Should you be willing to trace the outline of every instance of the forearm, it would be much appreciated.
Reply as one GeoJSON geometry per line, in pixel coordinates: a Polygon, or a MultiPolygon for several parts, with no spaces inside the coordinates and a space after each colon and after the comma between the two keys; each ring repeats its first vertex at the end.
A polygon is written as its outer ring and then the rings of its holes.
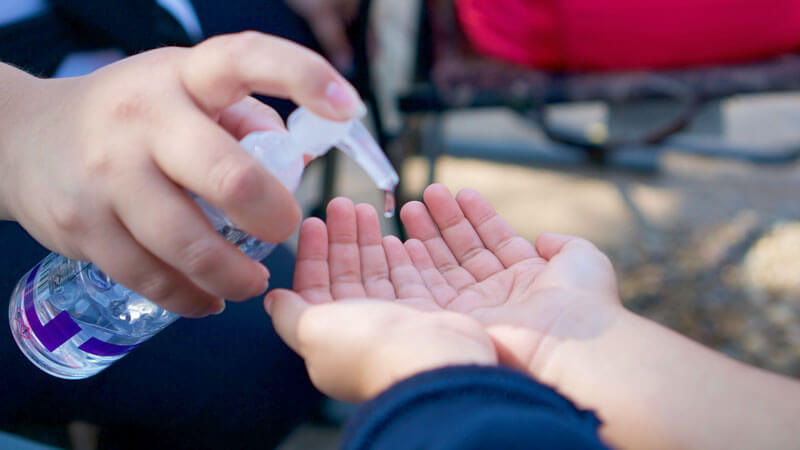
{"type": "Polygon", "coordinates": [[[8,171],[13,170],[14,161],[9,156],[9,149],[14,145],[14,136],[21,131],[24,122],[21,118],[25,103],[24,99],[30,91],[32,83],[36,78],[24,72],[9,65],[0,63],[0,220],[14,219],[8,208],[8,196],[9,188],[5,185],[8,181],[8,171]]]}
{"type": "Polygon", "coordinates": [[[542,381],[553,385],[582,407],[595,409],[604,423],[602,435],[612,445],[625,448],[788,448],[800,443],[800,382],[751,367],[708,349],[655,323],[623,310],[605,333],[593,339],[562,342],[540,375],[542,381]]]}

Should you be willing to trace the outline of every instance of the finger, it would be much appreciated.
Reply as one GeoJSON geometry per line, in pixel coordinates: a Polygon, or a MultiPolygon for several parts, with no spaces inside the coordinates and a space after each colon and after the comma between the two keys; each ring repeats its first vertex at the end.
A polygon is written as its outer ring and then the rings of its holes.
{"type": "Polygon", "coordinates": [[[395,293],[389,275],[388,265],[382,243],[382,237],[377,213],[371,205],[365,204],[358,204],[356,208],[357,229],[361,268],[361,275],[367,297],[389,299],[394,299],[395,293]]]}
{"type": "Polygon", "coordinates": [[[215,117],[224,109],[253,92],[281,98],[288,98],[322,116],[334,120],[346,120],[365,114],[366,108],[353,87],[329,64],[321,56],[306,48],[287,40],[250,31],[235,34],[219,36],[206,40],[189,51],[180,68],[180,76],[187,91],[210,116],[215,117]]]}
{"type": "Polygon", "coordinates": [[[150,166],[136,171],[136,176],[130,175],[121,177],[112,195],[115,213],[137,241],[157,257],[192,281],[199,287],[212,294],[234,300],[244,300],[261,293],[266,289],[269,276],[267,269],[259,263],[252,260],[215,231],[194,201],[183,191],[167,180],[154,167],[150,166]]]}
{"type": "Polygon", "coordinates": [[[398,299],[419,298],[427,299],[433,301],[433,296],[425,284],[421,276],[412,263],[401,241],[394,236],[386,236],[383,240],[383,244],[390,272],[391,281],[398,299]]]}
{"type": "Polygon", "coordinates": [[[224,308],[224,300],[212,295],[198,287],[185,277],[150,253],[139,244],[116,218],[112,222],[103,227],[104,239],[96,239],[88,240],[87,255],[92,261],[114,280],[157,304],[168,311],[188,317],[200,317],[221,312],[224,308]],[[113,247],[106,244],[113,241],[113,247]]]}
{"type": "Polygon", "coordinates": [[[327,208],[326,213],[327,219],[331,292],[334,299],[362,297],[366,296],[361,274],[360,255],[357,239],[357,228],[355,208],[351,200],[342,197],[332,199],[327,208]]]}
{"type": "Polygon", "coordinates": [[[317,218],[309,218],[301,225],[298,242],[297,257],[294,277],[293,288],[310,303],[316,304],[333,301],[330,288],[330,276],[328,262],[328,244],[327,229],[323,221],[317,218]]]}
{"type": "Polygon", "coordinates": [[[424,244],[420,241],[416,239],[409,239],[404,245],[410,258],[412,263],[419,273],[437,304],[444,308],[458,295],[457,291],[451,286],[437,269],[424,244]]]}
{"type": "Polygon", "coordinates": [[[536,248],[541,256],[546,259],[550,260],[569,246],[577,247],[583,249],[587,249],[599,252],[594,245],[584,239],[573,236],[554,233],[543,233],[536,238],[536,248]]]}
{"type": "Polygon", "coordinates": [[[240,140],[249,134],[256,131],[286,131],[286,128],[279,114],[273,109],[255,98],[248,96],[234,104],[223,110],[217,122],[232,135],[234,139],[240,140]]]}
{"type": "Polygon", "coordinates": [[[175,183],[196,194],[226,213],[233,223],[263,241],[280,242],[292,234],[300,220],[300,210],[292,194],[252,156],[247,153],[232,137],[204,115],[195,111],[188,111],[167,125],[167,137],[157,143],[151,154],[158,167],[175,183]]]}
{"type": "Polygon", "coordinates": [[[474,284],[476,280],[465,268],[461,267],[452,252],[439,233],[424,204],[415,201],[405,204],[400,212],[400,216],[410,238],[418,239],[423,242],[435,265],[450,285],[457,291],[474,284]]]}
{"type": "Polygon", "coordinates": [[[342,71],[346,71],[352,69],[353,59],[353,52],[346,31],[345,18],[341,13],[329,7],[319,9],[313,14],[308,17],[308,22],[315,36],[322,47],[323,51],[331,60],[338,69],[342,71]]]}
{"type": "Polygon", "coordinates": [[[507,268],[523,260],[539,257],[534,246],[527,240],[518,235],[513,229],[478,192],[471,189],[464,189],[457,194],[456,199],[463,213],[478,235],[480,239],[489,251],[494,254],[503,266],[507,268]]]}
{"type": "Polygon", "coordinates": [[[548,266],[560,268],[561,276],[545,281],[540,281],[540,287],[550,284],[557,286],[567,285],[571,288],[580,287],[586,288],[596,292],[606,292],[615,293],[617,289],[613,266],[607,256],[590,242],[584,239],[566,235],[550,233],[543,233],[536,239],[536,246],[540,254],[548,260],[548,266]]]}
{"type": "Polygon", "coordinates": [[[274,289],[264,298],[264,305],[265,309],[271,318],[273,326],[276,332],[287,345],[304,358],[303,349],[298,338],[298,325],[302,315],[309,305],[301,296],[291,291],[283,289],[274,289]]]}
{"type": "Polygon", "coordinates": [[[481,281],[505,269],[497,257],[485,247],[472,225],[465,217],[459,205],[446,187],[440,184],[434,184],[425,189],[423,196],[431,216],[436,224],[442,237],[461,266],[465,268],[477,281],[481,281]]]}

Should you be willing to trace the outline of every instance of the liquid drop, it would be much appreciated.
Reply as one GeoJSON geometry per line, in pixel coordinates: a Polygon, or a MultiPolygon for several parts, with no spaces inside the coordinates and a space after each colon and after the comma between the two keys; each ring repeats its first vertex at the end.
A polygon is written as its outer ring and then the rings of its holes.
{"type": "Polygon", "coordinates": [[[393,191],[386,190],[384,193],[384,218],[391,218],[395,215],[396,203],[395,197],[393,191]]]}

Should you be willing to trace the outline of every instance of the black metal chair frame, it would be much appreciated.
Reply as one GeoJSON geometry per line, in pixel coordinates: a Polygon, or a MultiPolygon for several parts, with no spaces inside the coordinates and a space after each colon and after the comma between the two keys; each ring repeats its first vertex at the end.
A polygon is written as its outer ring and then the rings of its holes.
{"type": "MultiPolygon", "coordinates": [[[[435,82],[433,71],[436,55],[429,1],[421,0],[415,74],[412,88],[398,99],[399,110],[403,116],[403,127],[398,135],[392,136],[385,127],[374,88],[369,62],[368,34],[372,0],[362,0],[358,17],[350,30],[355,52],[355,72],[349,77],[369,106],[377,140],[385,150],[401,137],[419,145],[420,149],[389,151],[388,155],[397,168],[401,169],[406,155],[416,150],[430,160],[428,182],[434,182],[436,161],[445,152],[441,116],[452,111],[491,107],[509,108],[540,129],[558,151],[543,152],[540,158],[526,158],[525,163],[532,165],[574,165],[629,169],[651,172],[658,171],[658,155],[664,148],[709,157],[742,160],[757,164],[785,164],[800,159],[800,143],[777,151],[764,152],[740,148],[721,141],[699,140],[680,134],[708,103],[741,94],[793,91],[800,90],[800,55],[790,55],[770,61],[738,66],[703,67],[678,71],[570,74],[559,74],[530,70],[530,75],[538,84],[537,89],[511,89],[500,91],[460,85],[457,77],[452,84],[435,82]],[[675,115],[634,136],[598,138],[548,121],[546,111],[549,106],[574,102],[598,101],[610,104],[666,99],[680,105],[675,115]],[[569,158],[552,157],[560,153],[571,153],[569,158]]],[[[333,196],[337,151],[327,157],[323,198],[325,203],[333,196]]],[[[496,159],[488,152],[476,156],[485,159],[496,159]]]]}

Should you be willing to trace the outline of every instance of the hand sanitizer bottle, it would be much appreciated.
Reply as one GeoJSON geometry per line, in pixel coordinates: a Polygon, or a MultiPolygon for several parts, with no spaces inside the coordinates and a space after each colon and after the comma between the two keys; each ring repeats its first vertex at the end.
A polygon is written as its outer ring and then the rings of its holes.
{"type": "MultiPolygon", "coordinates": [[[[111,279],[91,262],[73,260],[52,252],[21,278],[11,297],[9,312],[9,321],[15,341],[28,359],[45,372],[60,378],[77,379],[87,378],[101,371],[179,318],[111,279]]],[[[394,211],[394,189],[398,182],[398,176],[382,151],[360,121],[337,122],[324,119],[300,107],[288,119],[288,132],[258,132],[250,134],[240,144],[255,157],[292,192],[298,187],[306,162],[322,155],[334,146],[342,150],[359,164],[386,195],[385,214],[390,216],[394,211]]],[[[262,260],[273,250],[275,244],[260,241],[240,229],[222,212],[198,197],[194,197],[217,231],[253,259],[262,260]]]]}

